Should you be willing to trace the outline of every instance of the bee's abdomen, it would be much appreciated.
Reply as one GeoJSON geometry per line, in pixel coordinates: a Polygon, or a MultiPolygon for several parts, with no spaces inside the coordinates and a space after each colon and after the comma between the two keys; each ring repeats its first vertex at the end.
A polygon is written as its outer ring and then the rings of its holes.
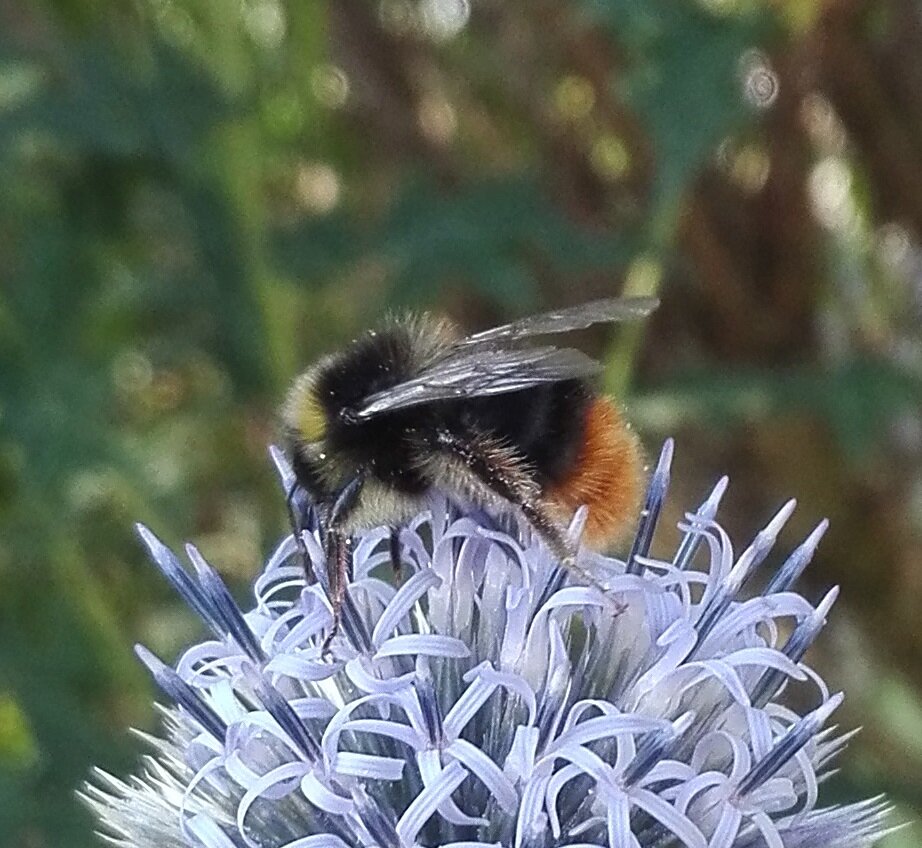
{"type": "Polygon", "coordinates": [[[568,515],[584,504],[589,510],[583,538],[593,547],[601,548],[622,538],[636,520],[643,486],[643,458],[639,441],[610,400],[603,397],[594,397],[587,408],[577,454],[567,473],[546,489],[546,496],[568,515]]]}

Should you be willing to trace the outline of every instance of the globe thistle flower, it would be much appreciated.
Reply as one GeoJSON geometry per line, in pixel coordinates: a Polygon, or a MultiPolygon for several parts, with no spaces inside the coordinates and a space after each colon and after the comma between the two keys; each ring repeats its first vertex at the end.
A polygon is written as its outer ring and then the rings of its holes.
{"type": "MultiPolygon", "coordinates": [[[[399,532],[403,578],[394,586],[388,528],[374,529],[354,539],[354,566],[340,632],[326,656],[322,647],[332,622],[318,527],[302,534],[316,580],[307,584],[294,538],[285,538],[254,583],[255,606],[244,613],[194,546],[186,549],[192,572],[146,528],[139,531],[154,561],[213,634],[168,666],[143,647],[136,650],[168,700],[162,737],[146,737],[153,750],[138,775],[126,781],[99,771],[83,793],[99,818],[101,832],[115,845],[167,848],[430,848],[601,846],[626,848],[864,848],[884,835],[888,808],[880,797],[844,806],[822,807],[819,787],[849,737],[828,724],[843,697],[802,661],[837,597],[835,588],[814,604],[792,589],[827,529],[824,521],[768,575],[761,593],[746,592],[753,574],[769,564],[777,536],[795,508],[790,501],[738,555],[715,517],[726,477],[680,526],[683,536],[671,559],[650,557],[651,542],[668,483],[672,444],[668,441],[654,471],[632,550],[624,562],[583,551],[580,563],[597,578],[597,586],[577,585],[526,527],[501,528],[477,511],[463,511],[434,495],[430,507],[399,532]],[[800,710],[784,697],[796,686],[800,710]]],[[[277,451],[274,456],[286,488],[292,484],[291,470],[277,451]]],[[[577,515],[569,531],[577,538],[584,515],[577,515]]]]}

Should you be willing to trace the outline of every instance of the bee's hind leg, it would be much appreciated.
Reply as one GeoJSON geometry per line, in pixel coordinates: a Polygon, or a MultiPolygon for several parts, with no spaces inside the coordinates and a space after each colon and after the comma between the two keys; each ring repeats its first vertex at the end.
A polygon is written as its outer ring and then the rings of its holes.
{"type": "Polygon", "coordinates": [[[460,460],[475,477],[492,492],[517,507],[532,527],[538,532],[563,568],[596,588],[603,588],[595,577],[578,564],[576,546],[568,540],[565,528],[560,525],[540,498],[540,490],[523,461],[502,444],[482,435],[471,433],[460,435],[447,431],[440,431],[437,443],[442,450],[460,460]]]}

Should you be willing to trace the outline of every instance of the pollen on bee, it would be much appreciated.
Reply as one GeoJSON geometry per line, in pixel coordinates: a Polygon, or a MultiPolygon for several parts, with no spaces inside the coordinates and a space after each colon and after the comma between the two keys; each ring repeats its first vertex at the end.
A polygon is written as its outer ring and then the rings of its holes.
{"type": "Polygon", "coordinates": [[[569,514],[584,505],[589,509],[582,540],[595,548],[602,548],[617,542],[631,529],[636,519],[642,495],[644,474],[642,450],[638,439],[610,400],[603,397],[596,397],[587,411],[581,449],[571,472],[548,492],[549,498],[569,514]]]}

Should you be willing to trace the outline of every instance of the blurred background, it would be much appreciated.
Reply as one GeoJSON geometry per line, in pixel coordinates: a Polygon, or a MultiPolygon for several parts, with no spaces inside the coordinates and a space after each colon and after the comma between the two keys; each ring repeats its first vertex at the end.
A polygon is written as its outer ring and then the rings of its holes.
{"type": "MultiPolygon", "coordinates": [[[[671,504],[661,539],[724,471],[732,478],[722,515],[735,542],[743,546],[789,495],[801,503],[782,540],[791,548],[825,515],[833,522],[803,589],[813,599],[837,582],[844,592],[812,662],[850,696],[837,717],[845,727],[864,725],[825,796],[831,801],[888,792],[907,821],[922,812],[922,4],[916,0],[520,0],[129,0],[0,1],[0,844],[33,848],[95,845],[91,820],[73,797],[93,763],[125,774],[144,747],[125,728],[154,728],[153,690],[130,650],[139,639],[170,659],[202,630],[145,560],[131,527],[142,519],[172,544],[194,538],[241,595],[287,522],[266,452],[287,383],[300,368],[394,308],[436,308],[473,330],[539,309],[617,293],[659,293],[663,306],[646,325],[585,333],[577,342],[606,361],[606,388],[621,397],[652,453],[668,434],[678,439],[671,504]]],[[[917,830],[890,837],[886,848],[917,845],[917,830]]]]}

